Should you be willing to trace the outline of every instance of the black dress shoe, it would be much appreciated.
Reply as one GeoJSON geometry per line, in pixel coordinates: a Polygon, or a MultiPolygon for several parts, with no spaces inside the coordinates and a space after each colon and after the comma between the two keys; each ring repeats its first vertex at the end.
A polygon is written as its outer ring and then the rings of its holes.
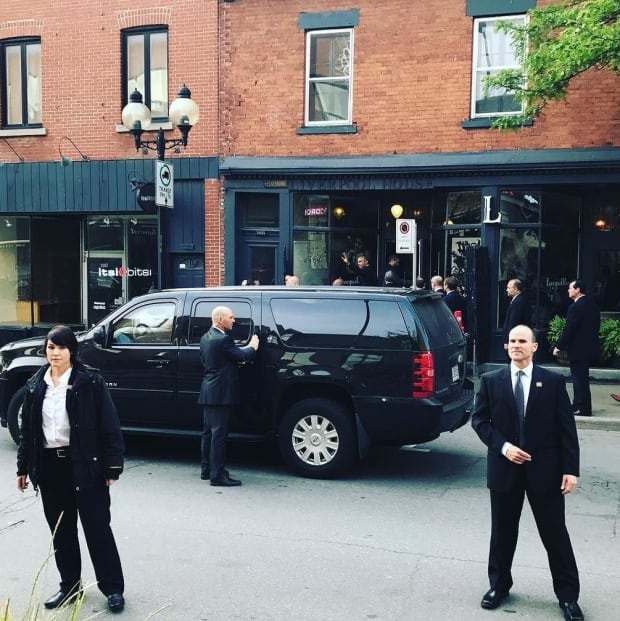
{"type": "Polygon", "coordinates": [[[500,605],[502,601],[508,597],[509,593],[507,592],[501,591],[494,589],[489,589],[484,595],[482,599],[480,604],[483,609],[496,609],[500,605]]]}
{"type": "Polygon", "coordinates": [[[74,589],[68,592],[60,590],[44,602],[45,608],[50,609],[54,609],[64,605],[68,603],[73,599],[81,593],[80,589],[74,589]]]}
{"type": "MultiPolygon", "coordinates": [[[[205,472],[201,472],[200,476],[201,480],[211,480],[210,475],[211,474],[207,471],[205,472]]],[[[229,478],[229,473],[225,468],[223,472],[224,477],[229,478]]]]}
{"type": "Polygon", "coordinates": [[[211,486],[226,486],[224,487],[240,486],[242,481],[235,479],[231,478],[227,476],[219,477],[210,481],[211,486]]]}
{"type": "Polygon", "coordinates": [[[576,601],[571,601],[567,602],[559,602],[559,605],[563,612],[566,621],[584,621],[584,617],[582,612],[579,606],[576,601]]]}
{"type": "Polygon", "coordinates": [[[116,594],[111,594],[107,596],[107,601],[109,610],[116,613],[121,612],[124,608],[125,602],[124,598],[122,594],[116,594]]]}

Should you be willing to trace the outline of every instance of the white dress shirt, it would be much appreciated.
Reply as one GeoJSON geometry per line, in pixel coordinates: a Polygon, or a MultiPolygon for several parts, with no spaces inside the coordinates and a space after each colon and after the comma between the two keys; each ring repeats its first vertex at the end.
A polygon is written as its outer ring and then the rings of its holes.
{"type": "Polygon", "coordinates": [[[47,448],[53,448],[69,446],[70,440],[70,426],[68,414],[66,408],[66,395],[72,368],[71,367],[59,377],[58,386],[54,386],[51,376],[51,368],[49,368],[44,376],[44,380],[47,385],[42,407],[42,426],[44,437],[44,446],[47,448]]]}

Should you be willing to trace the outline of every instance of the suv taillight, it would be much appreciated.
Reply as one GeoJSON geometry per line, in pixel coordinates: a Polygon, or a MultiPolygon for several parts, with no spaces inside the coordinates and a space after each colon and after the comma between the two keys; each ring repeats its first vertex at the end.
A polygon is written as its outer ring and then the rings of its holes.
{"type": "Polygon", "coordinates": [[[413,352],[412,387],[412,398],[425,398],[432,397],[434,393],[434,367],[433,354],[430,352],[413,352]]]}

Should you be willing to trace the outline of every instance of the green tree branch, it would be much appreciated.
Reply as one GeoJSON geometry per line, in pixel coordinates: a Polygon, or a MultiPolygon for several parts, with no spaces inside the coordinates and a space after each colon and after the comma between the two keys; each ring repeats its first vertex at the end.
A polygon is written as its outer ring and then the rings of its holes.
{"type": "Polygon", "coordinates": [[[590,69],[608,69],[620,75],[620,0],[562,0],[555,4],[530,10],[528,23],[523,27],[507,21],[499,21],[496,30],[511,34],[516,55],[521,64],[522,70],[504,70],[484,79],[485,95],[492,89],[504,89],[514,92],[515,99],[524,104],[523,114],[501,117],[494,121],[493,127],[501,129],[519,129],[527,121],[539,116],[549,101],[563,100],[572,79],[590,69]]]}

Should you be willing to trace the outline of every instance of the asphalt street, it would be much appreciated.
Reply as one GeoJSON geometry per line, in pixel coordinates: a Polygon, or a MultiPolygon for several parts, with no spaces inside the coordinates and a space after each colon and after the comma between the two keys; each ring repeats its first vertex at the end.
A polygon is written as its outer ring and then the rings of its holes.
{"type": "MultiPolygon", "coordinates": [[[[133,621],[156,619],[171,621],[322,621],[489,620],[506,618],[546,621],[563,618],[553,594],[545,555],[528,508],[524,512],[514,568],[515,585],[509,599],[496,611],[481,611],[479,601],[486,588],[486,563],[490,522],[488,495],[485,485],[485,449],[469,426],[431,443],[405,450],[376,448],[350,477],[332,482],[295,478],[285,469],[276,453],[264,447],[236,446],[229,451],[229,470],[243,480],[243,487],[231,489],[213,488],[199,479],[197,441],[129,440],[125,475],[112,489],[113,526],[125,568],[127,608],[121,617],[133,621]]],[[[583,464],[579,490],[567,499],[567,518],[582,578],[581,604],[589,621],[612,621],[620,618],[618,521],[620,508],[620,431],[579,428],[583,464]]],[[[0,603],[10,597],[15,619],[21,619],[33,591],[33,583],[49,552],[50,539],[38,497],[31,491],[21,495],[15,488],[15,448],[5,430],[0,430],[0,562],[0,603]]],[[[104,597],[90,585],[79,619],[119,618],[106,611],[104,597]]],[[[34,589],[34,599],[40,602],[56,590],[57,576],[53,562],[45,566],[34,589]]],[[[83,580],[92,585],[94,575],[84,547],[83,580]]],[[[44,612],[44,619],[64,619],[44,612]]]]}

